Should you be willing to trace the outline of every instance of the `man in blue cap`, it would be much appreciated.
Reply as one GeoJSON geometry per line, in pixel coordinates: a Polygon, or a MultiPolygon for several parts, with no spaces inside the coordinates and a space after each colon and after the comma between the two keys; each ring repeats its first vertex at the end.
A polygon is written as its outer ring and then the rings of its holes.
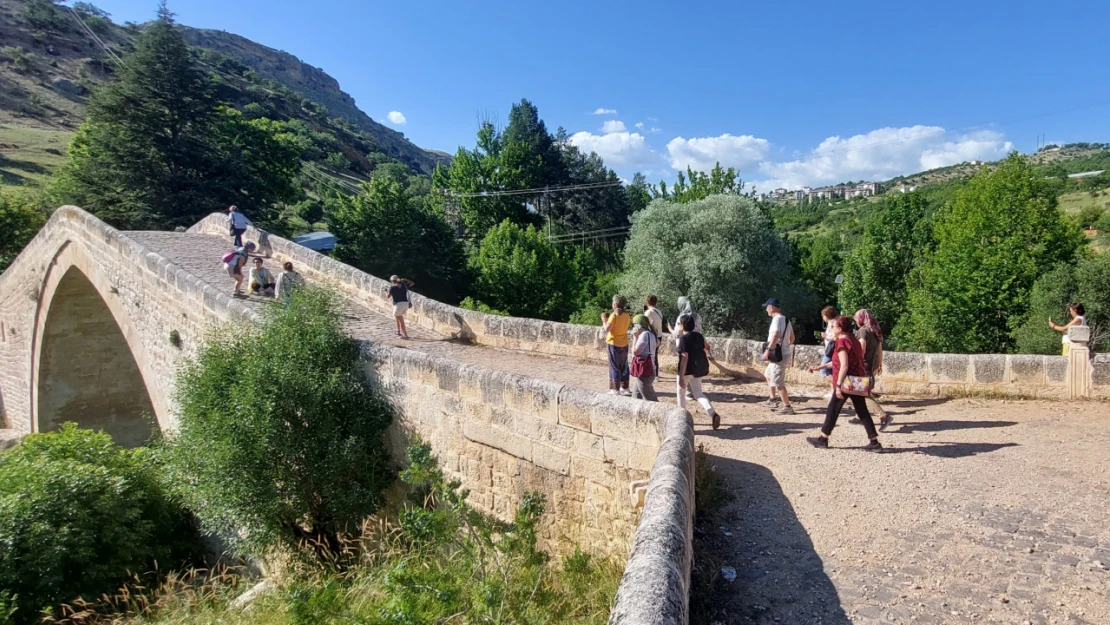
{"type": "Polygon", "coordinates": [[[771,320],[768,339],[761,359],[768,363],[765,372],[769,387],[769,399],[764,405],[779,414],[794,415],[785,383],[785,365],[790,357],[794,340],[794,332],[788,320],[782,312],[780,300],[772,297],[763,304],[771,320]]]}

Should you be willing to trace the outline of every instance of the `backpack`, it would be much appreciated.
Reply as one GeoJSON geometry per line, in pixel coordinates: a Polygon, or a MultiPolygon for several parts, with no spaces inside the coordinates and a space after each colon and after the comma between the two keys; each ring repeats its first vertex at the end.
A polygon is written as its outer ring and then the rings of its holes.
{"type": "Polygon", "coordinates": [[[226,253],[221,257],[221,261],[226,264],[230,264],[239,256],[239,252],[237,250],[233,250],[226,253]]]}

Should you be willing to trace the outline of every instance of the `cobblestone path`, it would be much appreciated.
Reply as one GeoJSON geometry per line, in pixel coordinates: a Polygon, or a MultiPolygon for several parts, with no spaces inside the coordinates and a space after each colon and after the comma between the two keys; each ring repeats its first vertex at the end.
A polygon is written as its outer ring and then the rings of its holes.
{"type": "MultiPolygon", "coordinates": [[[[714,565],[735,567],[736,581],[715,580],[714,591],[725,605],[712,619],[721,623],[845,624],[915,623],[1110,624],[1110,405],[1102,403],[884,397],[895,422],[880,438],[888,450],[880,455],[853,449],[866,443],[862,427],[842,418],[832,438],[833,450],[812,450],[803,439],[820,425],[824,410],[823,389],[794,388],[796,415],[780,417],[756,405],[766,392],[761,384],[714,378],[706,389],[724,418],[721,430],[713,431],[700,407],[694,413],[698,443],[704,444],[734,495],[719,516],[718,525],[701,538],[714,565]]],[[[516,372],[601,391],[606,388],[606,370],[603,364],[462,345],[417,328],[410,330],[413,340],[403,341],[394,335],[392,319],[356,301],[344,313],[352,335],[499,370],[516,372]]],[[[218,259],[229,247],[225,238],[154,232],[128,234],[219,288],[233,288],[218,259]]],[[[673,376],[656,384],[664,402],[674,400],[673,376]]],[[[263,299],[250,297],[250,306],[265,306],[263,299]]]]}

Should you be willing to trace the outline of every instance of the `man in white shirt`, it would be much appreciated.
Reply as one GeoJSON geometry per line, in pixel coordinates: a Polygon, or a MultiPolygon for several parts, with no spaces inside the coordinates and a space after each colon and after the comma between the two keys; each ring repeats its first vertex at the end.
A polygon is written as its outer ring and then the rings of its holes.
{"type": "Polygon", "coordinates": [[[242,235],[250,223],[243,213],[240,212],[235,205],[231,205],[228,210],[228,215],[226,219],[229,226],[229,233],[233,238],[235,247],[242,247],[242,235]]]}
{"type": "Polygon", "coordinates": [[[781,302],[776,298],[771,298],[763,305],[771,320],[766,347],[762,355],[762,360],[768,363],[765,372],[769,387],[770,398],[764,405],[775,410],[779,414],[794,414],[785,383],[785,363],[789,360],[794,340],[794,333],[791,325],[781,310],[781,302]],[[774,361],[781,352],[781,357],[774,361]]]}

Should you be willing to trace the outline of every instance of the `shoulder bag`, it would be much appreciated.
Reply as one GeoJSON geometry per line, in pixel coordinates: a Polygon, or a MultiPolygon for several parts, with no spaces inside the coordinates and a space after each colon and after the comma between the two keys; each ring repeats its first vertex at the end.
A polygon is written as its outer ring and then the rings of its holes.
{"type": "Polygon", "coordinates": [[[786,319],[786,323],[783,332],[774,348],[770,349],[768,356],[768,362],[777,363],[781,362],[783,358],[782,351],[782,347],[787,331],[790,327],[790,323],[788,319],[786,319]]]}
{"type": "Polygon", "coordinates": [[[840,389],[843,394],[848,395],[854,395],[866,397],[870,395],[872,383],[872,378],[869,376],[854,376],[848,375],[842,383],[840,389]]]}

